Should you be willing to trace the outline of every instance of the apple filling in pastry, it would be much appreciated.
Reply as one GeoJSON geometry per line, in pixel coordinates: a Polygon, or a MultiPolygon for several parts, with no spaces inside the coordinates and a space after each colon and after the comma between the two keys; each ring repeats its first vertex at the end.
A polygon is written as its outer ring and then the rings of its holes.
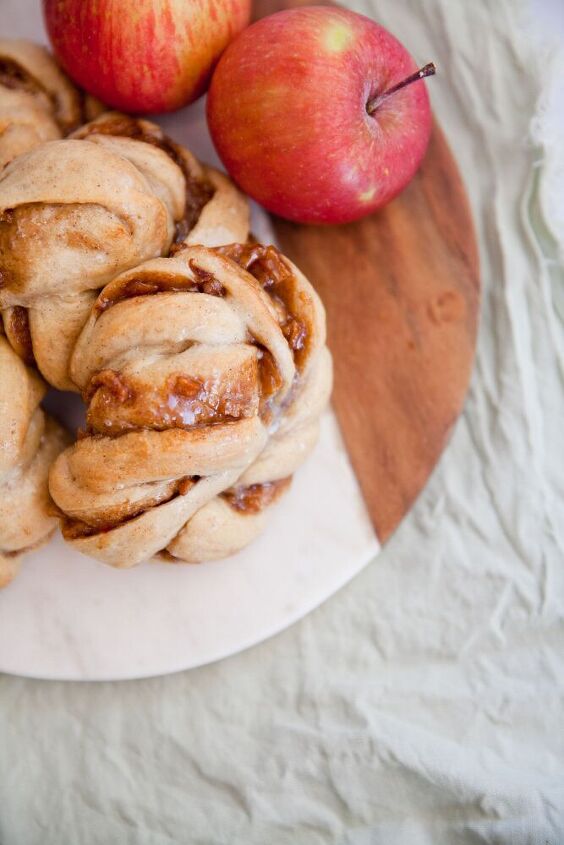
{"type": "Polygon", "coordinates": [[[79,440],[56,460],[50,475],[50,492],[64,516],[62,527],[64,538],[82,552],[117,567],[128,567],[150,558],[181,562],[197,562],[224,557],[241,549],[262,531],[269,508],[289,486],[292,474],[308,455],[317,438],[320,415],[328,400],[331,384],[331,359],[325,344],[325,315],[319,298],[305,277],[273,247],[237,244],[218,248],[186,245],[171,258],[154,259],[116,277],[102,290],[76,343],[70,365],[71,378],[80,388],[87,406],[86,427],[79,440]]]}

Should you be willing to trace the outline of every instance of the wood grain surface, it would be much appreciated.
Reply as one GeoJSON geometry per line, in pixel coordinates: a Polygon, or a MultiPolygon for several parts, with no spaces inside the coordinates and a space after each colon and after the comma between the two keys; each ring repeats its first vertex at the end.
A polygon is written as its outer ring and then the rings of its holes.
{"type": "MultiPolygon", "coordinates": [[[[428,153],[418,174],[408,188],[386,208],[356,223],[333,227],[303,226],[272,218],[281,249],[306,273],[321,295],[327,311],[329,344],[334,357],[335,379],[333,402],[344,439],[380,541],[387,539],[411,507],[441,455],[463,404],[470,378],[476,343],[480,288],[477,244],[465,190],[455,161],[440,128],[435,126],[428,153]]],[[[255,5],[255,17],[301,2],[262,0],[255,5]]]]}

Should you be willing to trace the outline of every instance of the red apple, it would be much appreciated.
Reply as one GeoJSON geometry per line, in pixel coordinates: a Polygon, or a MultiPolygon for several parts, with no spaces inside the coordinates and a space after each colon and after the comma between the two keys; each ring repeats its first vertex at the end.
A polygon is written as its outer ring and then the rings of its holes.
{"type": "MultiPolygon", "coordinates": [[[[215,146],[227,170],[243,190],[275,214],[300,222],[340,223],[359,218],[384,205],[409,183],[425,154],[431,130],[431,113],[425,83],[418,80],[391,91],[417,70],[413,58],[394,36],[368,18],[340,8],[313,6],[279,12],[253,24],[232,43],[219,61],[211,82],[207,106],[208,122],[215,146]]],[[[435,72],[430,64],[419,76],[435,72]]]]}
{"type": "Polygon", "coordinates": [[[54,51],[67,72],[80,86],[114,108],[140,113],[171,111],[199,97],[206,88],[213,66],[227,45],[249,22],[251,0],[118,0],[43,0],[46,25],[54,51]]]}

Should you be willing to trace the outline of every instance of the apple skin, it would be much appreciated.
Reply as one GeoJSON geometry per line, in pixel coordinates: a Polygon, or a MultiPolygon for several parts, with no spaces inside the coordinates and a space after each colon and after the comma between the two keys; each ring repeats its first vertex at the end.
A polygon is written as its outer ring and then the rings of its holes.
{"type": "Polygon", "coordinates": [[[55,54],[71,78],[87,91],[118,110],[140,113],[154,113],[174,110],[199,97],[207,87],[213,66],[227,45],[249,23],[251,0],[43,0],[44,15],[47,29],[55,54]]]}
{"type": "Polygon", "coordinates": [[[422,161],[431,135],[432,117],[425,82],[417,81],[387,98],[371,117],[366,107],[370,98],[404,79],[418,68],[412,57],[394,36],[367,17],[339,8],[313,6],[282,11],[254,23],[232,42],[221,58],[212,77],[207,104],[208,123],[215,146],[227,170],[241,188],[271,212],[300,223],[340,223],[357,219],[385,205],[408,184],[422,161]]]}

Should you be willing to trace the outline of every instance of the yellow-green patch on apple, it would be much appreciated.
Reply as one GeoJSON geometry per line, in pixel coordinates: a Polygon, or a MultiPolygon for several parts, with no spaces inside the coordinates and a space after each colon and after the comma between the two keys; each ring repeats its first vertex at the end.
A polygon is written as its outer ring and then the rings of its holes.
{"type": "Polygon", "coordinates": [[[322,37],[322,43],[326,50],[331,53],[339,53],[349,48],[354,41],[355,36],[349,25],[341,22],[331,22],[324,31],[322,37]]]}

